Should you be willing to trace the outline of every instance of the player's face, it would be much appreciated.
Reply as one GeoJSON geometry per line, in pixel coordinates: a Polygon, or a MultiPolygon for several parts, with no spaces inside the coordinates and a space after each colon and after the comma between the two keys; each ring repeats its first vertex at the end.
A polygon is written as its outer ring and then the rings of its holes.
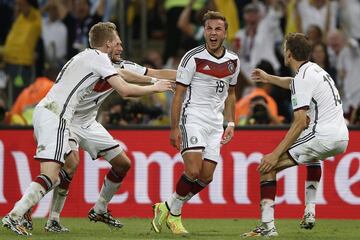
{"type": "Polygon", "coordinates": [[[204,39],[205,37],[206,46],[208,50],[214,53],[218,51],[221,47],[226,36],[225,24],[223,20],[217,19],[210,19],[205,22],[204,39]]]}
{"type": "Polygon", "coordinates": [[[118,37],[117,33],[115,39],[111,42],[110,43],[110,48],[109,55],[111,59],[112,62],[117,62],[121,60],[121,54],[123,50],[122,46],[122,42],[119,36],[118,37]]]}

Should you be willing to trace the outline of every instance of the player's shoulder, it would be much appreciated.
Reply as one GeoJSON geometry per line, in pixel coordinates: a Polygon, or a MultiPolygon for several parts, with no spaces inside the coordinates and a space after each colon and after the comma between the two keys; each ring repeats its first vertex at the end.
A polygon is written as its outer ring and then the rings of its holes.
{"type": "Polygon", "coordinates": [[[90,59],[97,61],[102,61],[111,62],[109,56],[105,53],[101,52],[100,50],[89,48],[87,48],[82,52],[85,58],[87,58],[87,60],[91,60],[90,59]]]}
{"type": "Polygon", "coordinates": [[[186,66],[190,59],[191,59],[205,51],[205,45],[201,45],[199,46],[194,48],[190,50],[185,53],[182,59],[181,66],[184,67],[186,66]]]}
{"type": "Polygon", "coordinates": [[[240,62],[238,55],[234,52],[231,50],[227,48],[226,49],[226,54],[230,59],[235,60],[239,60],[240,62]]]}

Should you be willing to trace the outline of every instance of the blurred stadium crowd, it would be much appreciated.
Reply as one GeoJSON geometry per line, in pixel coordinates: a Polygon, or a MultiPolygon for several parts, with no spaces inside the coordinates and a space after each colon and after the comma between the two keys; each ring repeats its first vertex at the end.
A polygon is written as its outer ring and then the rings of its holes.
{"type": "MultiPolygon", "coordinates": [[[[285,124],[291,121],[292,115],[289,91],[265,84],[254,84],[250,79],[250,74],[254,66],[283,76],[294,75],[283,63],[282,41],[285,34],[291,32],[304,32],[313,43],[312,60],[321,66],[331,75],[341,93],[344,111],[350,124],[360,126],[360,0],[145,0],[0,0],[0,120],[2,124],[19,125],[31,125],[33,107],[49,90],[62,66],[67,60],[88,46],[87,34],[93,24],[100,21],[116,21],[120,5],[126,14],[125,25],[132,29],[130,38],[125,38],[136,43],[139,39],[140,4],[146,4],[146,17],[148,41],[154,43],[146,51],[131,55],[131,60],[148,67],[176,69],[178,63],[185,52],[193,47],[203,43],[201,17],[208,9],[219,11],[226,16],[229,23],[227,47],[238,54],[241,62],[241,71],[236,89],[237,98],[236,111],[236,121],[238,125],[271,124],[285,124]]],[[[125,99],[115,96],[105,103],[98,117],[99,121],[105,125],[121,125],[142,124],[158,126],[169,125],[169,111],[172,94],[168,93],[155,95],[138,99],[125,99]]],[[[132,47],[125,52],[136,53],[136,44],[125,44],[132,47]]],[[[124,54],[126,59],[131,54],[124,54]]]]}

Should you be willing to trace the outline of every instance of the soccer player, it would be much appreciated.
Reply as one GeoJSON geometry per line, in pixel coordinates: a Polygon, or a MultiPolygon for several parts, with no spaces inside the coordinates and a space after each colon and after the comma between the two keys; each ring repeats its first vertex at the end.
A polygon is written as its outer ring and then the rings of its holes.
{"type": "MultiPolygon", "coordinates": [[[[99,221],[113,227],[121,227],[124,225],[118,220],[113,218],[109,212],[107,206],[113,196],[119,189],[124,178],[130,167],[130,159],[124,157],[123,149],[119,145],[102,125],[96,121],[97,112],[102,102],[115,90],[108,85],[100,83],[94,87],[94,91],[86,97],[79,104],[74,114],[71,124],[69,142],[71,149],[74,154],[67,158],[64,166],[60,171],[65,177],[63,182],[54,189],[53,197],[48,220],[45,226],[45,231],[52,232],[67,232],[70,230],[60,224],[60,215],[65,203],[70,183],[79,163],[79,146],[90,154],[93,159],[102,157],[109,162],[119,162],[118,177],[112,168],[105,177],[99,198],[94,207],[88,212],[88,218],[92,221],[99,221]]],[[[120,73],[127,82],[149,84],[158,78],[165,79],[175,80],[177,71],[168,69],[159,70],[143,67],[133,62],[122,60],[120,55],[121,50],[112,52],[111,59],[117,68],[123,69],[120,73]]],[[[26,226],[32,226],[31,220],[27,217],[26,226]]],[[[119,42],[121,40],[117,37],[119,42]]]]}
{"type": "Polygon", "coordinates": [[[205,44],[187,52],[182,59],[177,70],[176,89],[172,104],[171,115],[171,128],[170,141],[172,145],[181,151],[184,163],[184,172],[177,183],[176,190],[166,202],[156,203],[153,207],[154,217],[152,221],[153,230],[158,233],[161,231],[162,225],[165,221],[167,225],[174,234],[188,234],[181,221],[181,212],[183,204],[206,187],[212,180],[215,168],[220,158],[220,146],[230,141],[234,134],[235,88],[239,71],[240,63],[236,54],[226,49],[223,44],[227,31],[227,21],[219,12],[208,11],[203,18],[205,31],[204,32],[205,44]],[[224,133],[223,126],[224,119],[227,125],[224,133]]]}
{"type": "MultiPolygon", "coordinates": [[[[276,174],[280,171],[287,168],[301,164],[311,164],[335,155],[342,153],[346,150],[348,143],[348,131],[343,114],[341,99],[333,81],[327,72],[313,62],[309,62],[311,51],[311,45],[304,35],[299,33],[286,35],[284,46],[284,54],[285,64],[291,67],[297,74],[294,78],[288,77],[278,77],[267,73],[259,69],[255,69],[251,77],[256,81],[267,82],[291,90],[291,98],[294,111],[294,118],[290,128],[285,137],[271,153],[264,155],[257,169],[260,173],[261,220],[262,224],[250,232],[243,234],[244,237],[257,236],[278,236],[274,221],[274,203],[276,192],[276,174]]],[[[308,198],[315,200],[315,194],[310,194],[306,200],[307,204],[302,224],[312,226],[315,222],[315,201],[310,202],[308,198]]]]}
{"type": "MultiPolygon", "coordinates": [[[[56,80],[54,85],[46,96],[37,106],[34,111],[34,131],[37,142],[37,148],[35,158],[40,161],[40,174],[30,185],[11,211],[2,219],[3,225],[12,231],[20,235],[30,235],[20,223],[20,220],[27,211],[41,200],[44,195],[60,183],[67,180],[60,170],[64,162],[66,157],[71,152],[69,144],[69,138],[71,122],[79,104],[93,91],[95,86],[108,84],[112,87],[122,96],[140,96],[153,93],[171,90],[171,82],[167,81],[158,81],[154,85],[146,86],[141,86],[130,84],[124,81],[110,61],[109,55],[111,56],[114,51],[121,48],[121,43],[119,40],[115,24],[108,22],[105,23],[101,22],[93,26],[89,33],[89,40],[91,49],[87,49],[75,56],[64,65],[56,80]]],[[[111,161],[112,168],[110,175],[117,180],[122,177],[122,171],[123,167],[129,160],[123,151],[117,161],[111,161]]]]}

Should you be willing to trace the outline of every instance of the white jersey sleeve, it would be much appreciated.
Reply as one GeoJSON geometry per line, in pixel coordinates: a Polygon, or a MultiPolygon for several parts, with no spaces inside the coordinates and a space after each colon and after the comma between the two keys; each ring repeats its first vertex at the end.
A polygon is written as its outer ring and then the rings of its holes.
{"type": "Polygon", "coordinates": [[[180,63],[177,70],[176,82],[186,85],[190,85],[196,70],[196,64],[192,54],[191,51],[186,54],[185,54],[180,63]]]}
{"type": "Polygon", "coordinates": [[[100,53],[99,54],[97,58],[96,56],[93,60],[93,62],[92,66],[95,72],[96,72],[104,79],[106,79],[110,77],[118,74],[117,70],[115,68],[112,64],[110,58],[106,55],[108,54],[100,53]]]}
{"type": "Polygon", "coordinates": [[[147,71],[147,68],[145,67],[130,61],[123,61],[122,66],[123,69],[131,71],[141,75],[146,75],[147,71]]]}
{"type": "Polygon", "coordinates": [[[295,110],[304,107],[310,106],[311,101],[312,97],[313,87],[314,89],[313,83],[312,83],[306,79],[299,79],[302,78],[298,75],[292,79],[290,86],[291,92],[291,99],[293,110],[295,110]]]}
{"type": "Polygon", "coordinates": [[[237,61],[235,73],[231,79],[229,85],[231,86],[235,86],[237,82],[238,77],[240,70],[240,61],[237,57],[237,61]]]}

